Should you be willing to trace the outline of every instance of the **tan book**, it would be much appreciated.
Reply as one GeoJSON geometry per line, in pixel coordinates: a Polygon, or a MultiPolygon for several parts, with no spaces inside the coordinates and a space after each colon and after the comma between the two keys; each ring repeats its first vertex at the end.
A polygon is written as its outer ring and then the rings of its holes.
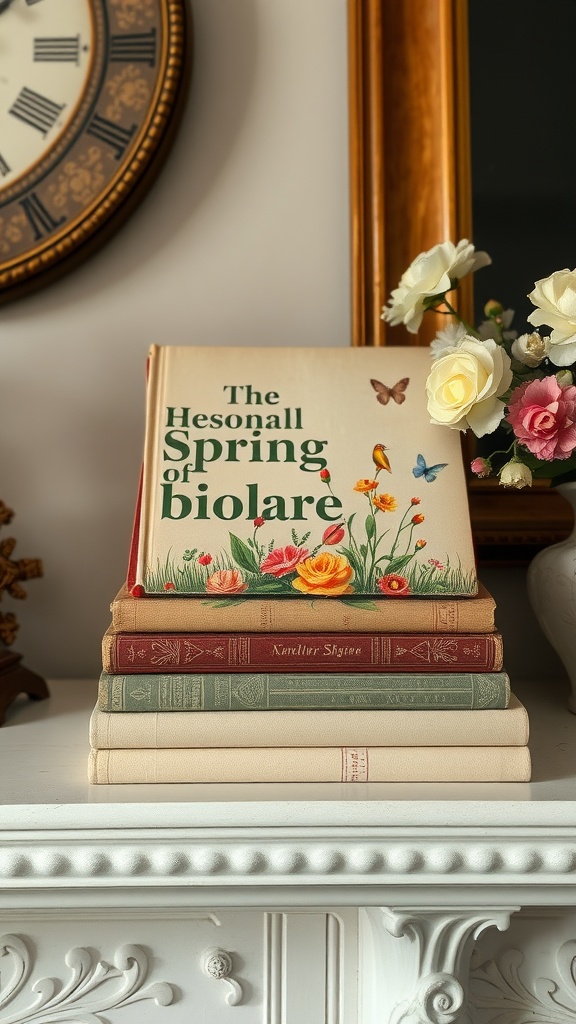
{"type": "Polygon", "coordinates": [[[287,739],[296,746],[425,746],[432,738],[435,746],[522,746],[528,744],[529,724],[527,711],[513,693],[507,710],[401,711],[355,710],[352,714],[348,711],[318,711],[156,712],[105,712],[95,707],[90,720],[90,744],[96,748],[143,748],[285,746],[287,739]]]}
{"type": "Polygon", "coordinates": [[[390,595],[396,600],[421,596],[472,595],[477,593],[477,577],[459,433],[431,425],[424,392],[430,368],[429,351],[412,347],[326,348],[151,346],[148,358],[146,420],[142,475],[128,569],[128,585],[142,594],[277,595],[299,598],[390,595]]]}
{"type": "Polygon", "coordinates": [[[463,598],[413,597],[408,600],[389,598],[359,599],[319,598],[303,601],[297,598],[262,596],[258,597],[216,598],[193,596],[155,596],[133,597],[124,584],[111,603],[112,622],[111,629],[117,632],[184,632],[188,631],[211,632],[334,632],[479,633],[486,633],[495,631],[495,600],[483,584],[479,582],[478,595],[463,598]]]}
{"type": "Polygon", "coordinates": [[[365,783],[371,782],[525,782],[530,780],[530,754],[527,746],[377,747],[334,746],[330,747],[262,747],[232,748],[103,749],[93,748],[89,755],[88,780],[96,784],[307,782],[365,783]]]}

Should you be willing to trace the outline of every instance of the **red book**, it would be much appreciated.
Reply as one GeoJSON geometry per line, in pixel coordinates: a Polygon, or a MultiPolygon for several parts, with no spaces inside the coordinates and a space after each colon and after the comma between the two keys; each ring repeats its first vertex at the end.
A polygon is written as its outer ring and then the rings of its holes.
{"type": "Polygon", "coordinates": [[[104,635],[102,645],[103,670],[109,673],[177,672],[203,673],[267,671],[271,672],[326,671],[380,672],[384,669],[438,673],[466,671],[489,672],[502,670],[503,648],[501,634],[497,632],[442,635],[435,634],[297,633],[156,633],[114,632],[110,627],[104,635]]]}

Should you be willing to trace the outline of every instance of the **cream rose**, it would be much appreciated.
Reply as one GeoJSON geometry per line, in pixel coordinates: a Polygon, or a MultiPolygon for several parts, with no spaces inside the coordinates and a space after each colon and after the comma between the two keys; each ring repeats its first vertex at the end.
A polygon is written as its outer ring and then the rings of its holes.
{"type": "Polygon", "coordinates": [[[474,246],[464,238],[455,246],[450,240],[439,244],[431,249],[418,255],[402,276],[397,288],[392,291],[389,304],[382,309],[382,319],[393,325],[403,323],[412,334],[418,332],[426,306],[426,300],[436,296],[442,296],[454,287],[462,277],[490,263],[492,259],[484,252],[476,252],[474,246]]]}
{"type": "Polygon", "coordinates": [[[547,337],[543,338],[536,332],[529,334],[523,334],[514,341],[511,347],[512,356],[521,363],[529,367],[534,368],[540,364],[544,358],[548,355],[550,347],[550,339],[547,337]]]}
{"type": "Polygon", "coordinates": [[[432,423],[462,430],[471,428],[478,438],[495,430],[505,413],[505,404],[499,399],[511,385],[512,375],[510,358],[504,349],[491,339],[481,342],[467,335],[458,347],[445,353],[434,362],[426,383],[428,407],[432,423]]]}
{"type": "Polygon", "coordinates": [[[503,486],[512,487],[519,489],[532,485],[532,474],[530,469],[524,464],[518,461],[512,460],[503,467],[499,474],[500,482],[503,486]]]}
{"type": "Polygon", "coordinates": [[[567,366],[576,360],[576,270],[565,269],[554,273],[550,277],[538,280],[528,297],[537,308],[526,318],[534,326],[546,325],[551,328],[549,358],[556,366],[567,366]]]}

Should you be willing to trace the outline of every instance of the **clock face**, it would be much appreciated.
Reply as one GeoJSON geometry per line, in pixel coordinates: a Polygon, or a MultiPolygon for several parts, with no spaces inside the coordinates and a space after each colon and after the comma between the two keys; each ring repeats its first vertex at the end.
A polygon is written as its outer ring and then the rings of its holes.
{"type": "Polygon", "coordinates": [[[22,287],[41,282],[47,273],[70,267],[72,258],[118,220],[167,143],[169,126],[174,116],[185,64],[185,0],[0,0],[0,300],[17,294],[22,287]]]}

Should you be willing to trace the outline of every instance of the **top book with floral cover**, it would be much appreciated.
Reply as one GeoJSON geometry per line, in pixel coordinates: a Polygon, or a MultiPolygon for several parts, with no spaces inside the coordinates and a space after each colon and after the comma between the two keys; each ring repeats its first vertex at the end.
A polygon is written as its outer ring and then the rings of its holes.
{"type": "Polygon", "coordinates": [[[459,435],[431,425],[424,397],[431,356],[425,348],[227,348],[152,346],[149,353],[144,460],[127,583],[134,596],[196,594],[215,597],[260,595],[341,598],[476,595],[478,587],[459,435]]]}

